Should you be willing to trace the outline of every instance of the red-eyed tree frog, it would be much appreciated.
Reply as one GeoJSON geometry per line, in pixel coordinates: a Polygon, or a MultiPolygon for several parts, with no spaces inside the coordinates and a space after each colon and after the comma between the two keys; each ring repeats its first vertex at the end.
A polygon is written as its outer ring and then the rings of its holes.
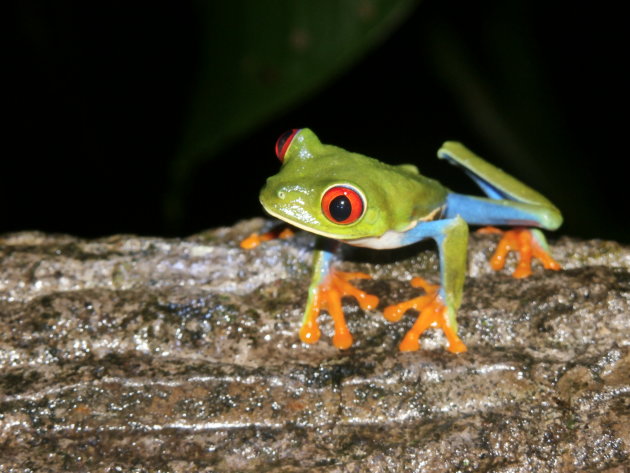
{"type": "MultiPolygon", "coordinates": [[[[521,252],[514,277],[525,277],[531,274],[531,258],[538,258],[545,268],[557,270],[561,267],[550,255],[544,235],[536,227],[554,231],[563,223],[560,211],[545,197],[479,157],[458,142],[445,142],[437,153],[438,157],[462,168],[478,185],[487,197],[472,196],[455,193],[437,181],[421,175],[415,166],[407,164],[395,166],[321,142],[309,128],[291,130],[281,136],[276,143],[276,153],[282,164],[280,172],[268,179],[260,194],[260,201],[268,213],[294,226],[325,238],[351,245],[376,249],[398,248],[429,238],[438,243],[441,285],[433,285],[420,278],[414,278],[411,284],[424,290],[424,295],[385,308],[384,317],[397,322],[409,308],[421,313],[399,346],[403,352],[419,349],[419,337],[428,327],[437,326],[443,330],[448,341],[448,350],[457,354],[467,349],[457,334],[456,312],[461,303],[466,267],[468,225],[510,225],[518,228],[503,232],[493,227],[485,231],[504,233],[491,262],[493,269],[502,269],[508,251],[521,252]]],[[[321,309],[327,310],[333,319],[335,328],[333,344],[342,350],[352,346],[352,337],[346,324],[341,302],[342,296],[353,296],[364,310],[378,306],[378,298],[351,285],[350,279],[369,278],[368,274],[340,272],[331,267],[336,244],[317,245],[313,259],[313,270],[300,337],[303,342],[314,343],[321,337],[317,319],[321,309]]],[[[272,236],[253,235],[242,243],[242,247],[252,247],[272,236]]]]}

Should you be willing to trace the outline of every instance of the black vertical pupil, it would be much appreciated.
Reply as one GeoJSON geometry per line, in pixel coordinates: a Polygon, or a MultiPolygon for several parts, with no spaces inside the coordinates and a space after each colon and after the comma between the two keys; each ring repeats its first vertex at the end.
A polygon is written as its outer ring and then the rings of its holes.
{"type": "Polygon", "coordinates": [[[352,210],[352,206],[350,200],[347,196],[343,195],[339,195],[332,200],[329,205],[329,212],[333,219],[339,222],[345,221],[351,214],[352,210]]]}

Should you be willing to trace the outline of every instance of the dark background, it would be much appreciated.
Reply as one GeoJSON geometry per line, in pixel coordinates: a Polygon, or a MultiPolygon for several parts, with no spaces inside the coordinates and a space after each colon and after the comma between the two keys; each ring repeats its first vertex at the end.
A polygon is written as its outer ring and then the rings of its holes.
{"type": "Polygon", "coordinates": [[[309,127],[324,141],[392,163],[413,162],[425,173],[462,192],[478,192],[457,172],[435,158],[435,151],[444,139],[457,139],[546,195],[562,210],[566,221],[559,233],[588,238],[608,238],[629,242],[627,211],[626,92],[627,33],[620,7],[499,0],[474,2],[425,0],[368,54],[303,99],[243,132],[193,170],[176,197],[181,204],[175,217],[167,211],[172,193],[172,162],[182,142],[194,78],[203,61],[199,44],[204,34],[193,1],[164,6],[117,2],[99,6],[26,1],[13,4],[9,16],[11,25],[4,69],[6,138],[0,191],[2,213],[0,232],[32,229],[91,237],[119,233],[184,235],[263,214],[256,196],[265,179],[279,168],[272,150],[277,136],[288,128],[309,127]]]}

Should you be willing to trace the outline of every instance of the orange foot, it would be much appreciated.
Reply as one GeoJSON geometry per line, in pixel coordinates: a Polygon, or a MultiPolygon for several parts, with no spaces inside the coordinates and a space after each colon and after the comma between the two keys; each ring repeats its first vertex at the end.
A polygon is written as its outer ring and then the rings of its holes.
{"type": "Polygon", "coordinates": [[[453,353],[465,352],[467,348],[458,336],[448,317],[447,309],[440,299],[438,293],[439,286],[430,284],[422,278],[416,277],[411,280],[411,286],[424,289],[427,294],[387,307],[384,311],[384,317],[391,322],[399,321],[407,310],[414,309],[420,313],[415,323],[405,336],[399,347],[401,351],[417,351],[420,347],[418,337],[430,327],[438,327],[442,329],[449,343],[448,350],[453,353]]]}
{"type": "Polygon", "coordinates": [[[490,261],[491,269],[498,270],[503,268],[505,264],[507,254],[511,251],[515,251],[519,253],[520,257],[513,275],[516,278],[524,278],[530,276],[532,272],[531,266],[532,258],[538,259],[546,269],[557,270],[561,270],[561,265],[556,261],[552,257],[547,251],[540,246],[533,236],[531,230],[527,228],[517,228],[510,230],[504,231],[494,227],[483,227],[476,232],[486,234],[491,233],[495,234],[497,233],[503,235],[490,261]]]}
{"type": "Polygon", "coordinates": [[[252,249],[258,246],[263,242],[268,241],[279,238],[289,238],[293,236],[294,232],[288,227],[277,227],[263,234],[253,233],[248,237],[241,241],[240,246],[244,249],[252,249]]]}
{"type": "Polygon", "coordinates": [[[353,340],[346,323],[341,303],[342,296],[351,296],[355,298],[362,309],[367,310],[375,308],[378,304],[378,297],[369,294],[351,285],[348,281],[354,279],[370,279],[368,274],[357,272],[344,272],[331,270],[319,286],[312,300],[310,309],[306,315],[299,334],[301,340],[306,343],[314,343],[319,340],[321,334],[317,320],[320,310],[327,310],[333,319],[335,331],[333,338],[333,345],[340,349],[346,349],[350,347],[353,340]]]}

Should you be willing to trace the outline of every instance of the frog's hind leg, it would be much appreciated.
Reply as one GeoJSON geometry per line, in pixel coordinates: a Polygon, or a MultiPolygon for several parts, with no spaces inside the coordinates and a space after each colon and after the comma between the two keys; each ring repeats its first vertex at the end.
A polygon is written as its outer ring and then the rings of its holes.
{"type": "Polygon", "coordinates": [[[530,204],[546,209],[547,221],[543,224],[538,226],[552,230],[559,227],[562,221],[561,213],[546,197],[502,170],[481,158],[460,143],[454,142],[445,142],[437,154],[439,158],[444,159],[450,163],[463,169],[466,173],[482,190],[492,200],[505,200],[530,204]]]}
{"type": "Polygon", "coordinates": [[[506,258],[509,252],[514,251],[519,252],[519,259],[516,267],[513,273],[513,277],[518,278],[524,278],[530,276],[532,272],[531,265],[532,259],[538,259],[545,269],[557,270],[561,269],[561,265],[550,255],[549,250],[544,234],[538,228],[516,228],[509,230],[501,230],[495,227],[485,227],[477,231],[480,233],[497,233],[502,235],[501,239],[494,253],[490,259],[490,266],[495,270],[501,270],[505,266],[506,258]]]}
{"type": "Polygon", "coordinates": [[[513,275],[517,278],[527,277],[532,273],[531,266],[532,258],[540,261],[546,269],[561,270],[560,264],[552,258],[544,235],[537,227],[552,229],[556,228],[559,223],[555,211],[545,206],[504,199],[493,199],[452,193],[447,196],[447,204],[444,212],[447,217],[460,216],[469,223],[475,225],[503,225],[516,226],[516,228],[504,231],[493,227],[482,229],[481,233],[501,233],[502,237],[490,262],[492,268],[498,270],[504,267],[507,254],[512,251],[519,252],[519,261],[513,275]]]}
{"type": "Polygon", "coordinates": [[[560,265],[550,256],[546,239],[540,230],[524,227],[536,227],[554,230],[562,224],[561,212],[544,196],[505,172],[484,160],[458,142],[445,142],[438,152],[438,157],[447,161],[463,169],[466,173],[482,190],[488,197],[487,199],[457,194],[448,195],[446,216],[461,215],[469,224],[490,225],[507,225],[521,227],[503,232],[497,229],[481,229],[486,233],[502,233],[502,238],[491,261],[491,266],[495,269],[503,268],[506,254],[511,251],[519,252],[520,257],[514,277],[525,277],[531,274],[531,258],[539,259],[546,269],[560,269],[560,265]]]}

